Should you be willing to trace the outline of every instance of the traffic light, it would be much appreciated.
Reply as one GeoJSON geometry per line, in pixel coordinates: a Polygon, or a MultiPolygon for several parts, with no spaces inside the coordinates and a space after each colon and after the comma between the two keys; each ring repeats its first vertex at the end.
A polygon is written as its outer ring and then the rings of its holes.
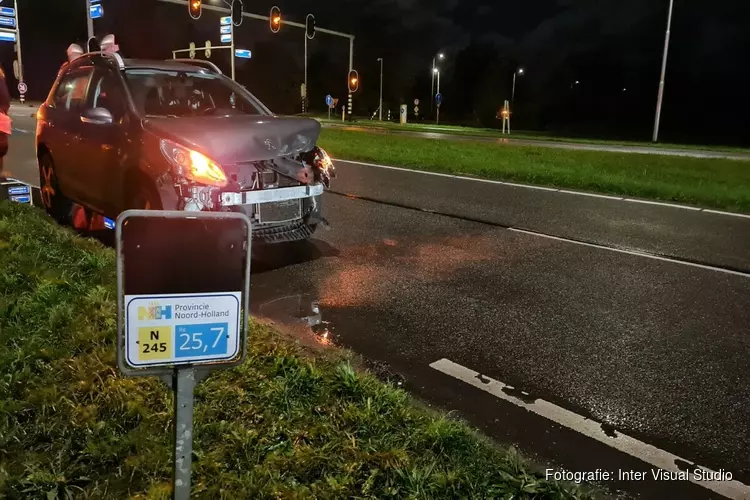
{"type": "Polygon", "coordinates": [[[359,81],[358,72],[355,70],[351,70],[349,73],[348,80],[349,92],[354,93],[358,90],[359,86],[359,81]]]}
{"type": "Polygon", "coordinates": [[[306,18],[306,35],[308,39],[313,39],[315,35],[315,16],[312,14],[308,14],[306,18]]]}
{"type": "Polygon", "coordinates": [[[232,22],[234,26],[240,26],[242,22],[243,18],[243,4],[242,0],[233,0],[231,8],[231,12],[232,22]]]}
{"type": "Polygon", "coordinates": [[[273,33],[278,33],[281,25],[281,12],[279,7],[275,6],[271,8],[270,17],[270,28],[273,33]]]}
{"type": "Polygon", "coordinates": [[[202,0],[189,0],[188,7],[190,16],[194,19],[198,19],[201,17],[202,9],[202,0]]]}

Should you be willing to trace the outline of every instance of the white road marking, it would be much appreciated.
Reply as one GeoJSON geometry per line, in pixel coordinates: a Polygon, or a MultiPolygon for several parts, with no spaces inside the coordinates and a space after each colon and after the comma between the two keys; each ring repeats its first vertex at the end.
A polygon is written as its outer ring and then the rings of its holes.
{"type": "Polygon", "coordinates": [[[721,215],[737,217],[750,219],[750,215],[746,214],[736,213],[732,212],[720,211],[707,209],[703,209],[703,212],[721,215]]]}
{"type": "Polygon", "coordinates": [[[660,202],[644,200],[628,198],[624,198],[623,201],[642,204],[662,206],[675,208],[693,211],[700,211],[703,209],[696,207],[660,202]]]}
{"type": "Polygon", "coordinates": [[[335,161],[352,164],[405,172],[464,180],[497,185],[502,185],[527,189],[546,191],[579,196],[609,199],[619,201],[629,202],[652,205],[720,215],[744,218],[750,218],[750,215],[737,213],[713,210],[690,206],[655,201],[641,200],[631,198],[605,195],[554,188],[486,179],[450,174],[434,172],[377,164],[373,163],[339,159],[335,159],[335,161]]]}
{"type": "Polygon", "coordinates": [[[583,242],[562,237],[559,237],[511,227],[507,229],[510,231],[543,238],[594,248],[630,255],[666,262],[688,266],[727,274],[750,278],[750,273],[746,273],[712,266],[695,263],[659,256],[644,252],[620,249],[598,244],[583,242]]]}
{"type": "MultiPolygon", "coordinates": [[[[459,380],[501,399],[584,435],[654,466],[669,472],[680,472],[675,461],[691,462],[668,452],[616,431],[616,437],[610,437],[603,431],[601,423],[584,417],[541,399],[528,403],[508,394],[504,389],[514,390],[513,387],[492,379],[445,358],[428,365],[433,369],[459,380]]],[[[694,479],[692,471],[699,468],[708,474],[715,473],[710,469],[696,465],[690,469],[690,481],[733,500],[745,500],[750,498],[750,487],[736,480],[728,481],[707,481],[694,479]]]]}

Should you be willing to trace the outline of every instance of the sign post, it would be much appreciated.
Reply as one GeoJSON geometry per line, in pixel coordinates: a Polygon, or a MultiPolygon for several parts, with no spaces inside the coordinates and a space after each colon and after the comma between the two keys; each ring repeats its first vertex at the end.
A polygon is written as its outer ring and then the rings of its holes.
{"type": "Polygon", "coordinates": [[[174,472],[173,499],[182,500],[190,497],[193,420],[193,392],[196,385],[212,371],[239,365],[245,356],[249,301],[251,228],[249,218],[239,213],[129,210],[121,214],[116,221],[118,308],[117,358],[120,371],[124,376],[158,376],[173,389],[175,411],[174,472]]]}
{"type": "Polygon", "coordinates": [[[331,111],[334,106],[334,100],[333,98],[330,94],[326,96],[325,101],[328,108],[328,118],[330,121],[331,117],[331,111]]]}

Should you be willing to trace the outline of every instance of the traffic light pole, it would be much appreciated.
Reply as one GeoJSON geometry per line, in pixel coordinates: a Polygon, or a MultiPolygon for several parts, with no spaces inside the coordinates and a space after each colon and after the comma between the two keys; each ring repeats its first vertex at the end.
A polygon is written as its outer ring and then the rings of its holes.
{"type": "Polygon", "coordinates": [[[85,0],[86,4],[87,29],[87,51],[88,49],[88,42],[94,35],[93,19],[91,17],[91,0],[85,0]]]}
{"type": "Polygon", "coordinates": [[[302,97],[302,111],[304,114],[307,110],[308,83],[308,36],[306,31],[304,34],[304,94],[302,97]]]}
{"type": "MultiPolygon", "coordinates": [[[[316,27],[315,31],[318,32],[349,39],[350,43],[349,66],[350,72],[353,68],[354,35],[323,28],[316,27]]],[[[225,14],[228,13],[231,15],[231,9],[204,4],[201,8],[206,10],[225,14]]],[[[270,17],[253,13],[243,12],[241,16],[248,18],[270,22],[270,17]]],[[[306,24],[288,21],[282,19],[281,24],[299,28],[306,29],[306,24]]],[[[156,0],[163,3],[167,3],[185,6],[188,4],[188,0],[156,0]]]]}

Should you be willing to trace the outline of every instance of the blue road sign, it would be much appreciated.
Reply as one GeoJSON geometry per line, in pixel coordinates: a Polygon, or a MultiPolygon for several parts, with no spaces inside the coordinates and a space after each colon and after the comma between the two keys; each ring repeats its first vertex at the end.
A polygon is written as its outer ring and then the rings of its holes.
{"type": "Polygon", "coordinates": [[[111,219],[104,217],[104,225],[106,229],[115,229],[115,221],[111,220],[111,219]]]}
{"type": "Polygon", "coordinates": [[[238,58],[251,59],[252,55],[251,51],[250,50],[240,49],[235,49],[235,56],[238,58]]]}
{"type": "Polygon", "coordinates": [[[1,31],[0,32],[0,41],[12,42],[16,42],[17,40],[15,32],[1,31]]]}
{"type": "Polygon", "coordinates": [[[100,4],[95,4],[90,6],[90,18],[93,19],[97,19],[103,17],[103,6],[100,4]]]}
{"type": "Polygon", "coordinates": [[[232,39],[232,38],[231,34],[222,34],[220,40],[223,43],[231,43],[232,39]]]}
{"type": "Polygon", "coordinates": [[[30,191],[29,186],[16,186],[8,188],[8,195],[26,195],[30,194],[30,191]]]}
{"type": "Polygon", "coordinates": [[[220,22],[221,26],[227,26],[231,25],[231,16],[225,16],[227,17],[222,17],[220,18],[220,22]]]}
{"type": "Polygon", "coordinates": [[[220,32],[222,35],[225,34],[231,34],[232,29],[231,26],[221,26],[220,28],[220,32]]]}
{"type": "Polygon", "coordinates": [[[325,99],[326,105],[328,105],[330,107],[333,103],[333,99],[331,95],[327,95],[325,99]]]}
{"type": "Polygon", "coordinates": [[[0,17],[0,26],[5,27],[11,28],[15,28],[16,26],[16,22],[15,18],[11,17],[0,17]]]}
{"type": "Polygon", "coordinates": [[[14,8],[6,7],[0,7],[0,15],[5,16],[14,17],[15,19],[15,10],[14,8]]]}
{"type": "Polygon", "coordinates": [[[440,105],[442,103],[443,99],[443,98],[441,93],[437,93],[435,96],[435,100],[436,104],[440,105]]]}

